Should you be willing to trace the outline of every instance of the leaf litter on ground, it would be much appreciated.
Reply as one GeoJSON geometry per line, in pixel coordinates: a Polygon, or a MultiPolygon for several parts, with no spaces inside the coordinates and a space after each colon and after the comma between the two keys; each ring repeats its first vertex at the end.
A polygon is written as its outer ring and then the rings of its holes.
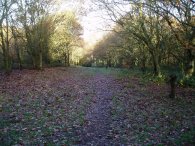
{"type": "Polygon", "coordinates": [[[0,75],[0,145],[39,145],[43,144],[50,145],[139,145],[155,145],[159,144],[168,145],[193,145],[195,137],[194,133],[195,117],[195,89],[177,87],[177,99],[168,99],[169,90],[169,86],[165,84],[158,85],[151,82],[147,83],[142,81],[138,76],[133,76],[129,77],[120,75],[120,69],[83,68],[79,67],[65,68],[59,67],[57,68],[47,68],[43,71],[27,70],[20,71],[16,70],[10,76],[0,75]]]}

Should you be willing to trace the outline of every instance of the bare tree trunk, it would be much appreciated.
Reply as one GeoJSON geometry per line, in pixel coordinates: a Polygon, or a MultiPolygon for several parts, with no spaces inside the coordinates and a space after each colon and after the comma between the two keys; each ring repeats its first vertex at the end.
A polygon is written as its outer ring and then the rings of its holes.
{"type": "Polygon", "coordinates": [[[144,74],[146,71],[146,59],[147,61],[146,57],[143,57],[141,61],[142,61],[141,64],[141,69],[144,74]]]}
{"type": "Polygon", "coordinates": [[[160,71],[160,66],[158,60],[158,56],[155,56],[153,52],[152,54],[153,67],[154,71],[153,69],[155,75],[158,76],[160,76],[161,72],[160,71]]]}
{"type": "Polygon", "coordinates": [[[194,70],[195,66],[194,57],[192,53],[192,51],[193,50],[190,49],[186,50],[186,58],[185,71],[185,75],[186,77],[190,77],[194,74],[194,70]]]}
{"type": "Polygon", "coordinates": [[[69,68],[70,64],[70,53],[68,49],[67,56],[67,65],[69,68]]]}
{"type": "Polygon", "coordinates": [[[22,70],[23,69],[22,60],[22,56],[21,51],[18,47],[17,49],[17,53],[18,51],[17,55],[19,63],[19,69],[22,70]]]}
{"type": "Polygon", "coordinates": [[[11,58],[7,50],[6,49],[3,55],[4,57],[4,67],[6,74],[10,74],[11,73],[12,65],[11,66],[12,63],[11,58]]]}
{"type": "Polygon", "coordinates": [[[20,47],[19,49],[18,41],[18,37],[16,33],[16,30],[14,30],[14,27],[11,27],[12,32],[14,39],[15,42],[14,43],[15,48],[17,55],[19,65],[19,69],[22,70],[23,66],[22,65],[22,55],[20,47]]]}
{"type": "Polygon", "coordinates": [[[67,67],[67,55],[68,54],[64,53],[64,66],[67,67]]]}
{"type": "Polygon", "coordinates": [[[9,41],[9,30],[8,15],[8,9],[6,6],[6,18],[5,16],[6,20],[5,18],[6,22],[6,40],[5,38],[6,42],[6,46],[5,44],[6,48],[5,55],[5,59],[6,63],[5,61],[5,67],[6,73],[10,74],[12,67],[12,63],[10,53],[9,46],[10,48],[9,41]]]}
{"type": "Polygon", "coordinates": [[[32,56],[31,55],[32,59],[33,68],[37,70],[42,70],[43,68],[43,60],[42,51],[37,52],[39,53],[31,54],[32,56]]]}
{"type": "MultiPolygon", "coordinates": [[[[9,38],[8,31],[8,27],[7,25],[6,28],[6,36],[4,36],[2,24],[0,27],[0,32],[2,47],[3,53],[4,67],[6,74],[10,74],[11,72],[12,67],[12,63],[10,54],[9,49],[9,41],[8,36],[9,38]]],[[[9,22],[6,21],[6,24],[8,25],[7,23],[9,22]]]]}
{"type": "Polygon", "coordinates": [[[176,86],[177,76],[175,75],[170,75],[170,79],[171,91],[169,97],[171,98],[175,98],[176,94],[176,86]]]}
{"type": "Polygon", "coordinates": [[[31,57],[32,57],[32,64],[34,69],[36,69],[36,58],[33,54],[31,57]]]}
{"type": "Polygon", "coordinates": [[[111,67],[111,58],[109,56],[107,59],[106,68],[111,67]]]}
{"type": "Polygon", "coordinates": [[[43,64],[42,55],[42,51],[40,51],[38,55],[37,69],[40,70],[44,69],[43,68],[43,64]]]}

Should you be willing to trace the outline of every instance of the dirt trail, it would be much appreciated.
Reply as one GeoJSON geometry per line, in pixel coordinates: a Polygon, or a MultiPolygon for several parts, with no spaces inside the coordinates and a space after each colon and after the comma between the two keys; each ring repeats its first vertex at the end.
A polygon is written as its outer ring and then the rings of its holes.
{"type": "Polygon", "coordinates": [[[92,100],[92,103],[85,116],[85,120],[87,121],[87,126],[83,127],[82,134],[82,141],[81,145],[110,145],[111,143],[110,130],[110,125],[112,121],[111,115],[112,99],[114,95],[115,90],[113,90],[113,81],[112,77],[108,77],[101,75],[97,74],[91,81],[91,85],[94,90],[94,96],[92,100]]]}
{"type": "Polygon", "coordinates": [[[0,76],[0,145],[92,145],[96,145],[100,146],[109,145],[184,145],[194,145],[194,136],[195,114],[195,99],[194,101],[195,90],[190,88],[178,88],[177,93],[178,99],[173,99],[167,98],[168,86],[164,85],[159,85],[152,83],[145,83],[140,79],[133,76],[129,78],[121,76],[115,69],[87,68],[63,68],[48,68],[41,72],[31,70],[15,71],[9,76],[0,76]],[[181,138],[184,134],[193,140],[187,141],[181,138]]]}

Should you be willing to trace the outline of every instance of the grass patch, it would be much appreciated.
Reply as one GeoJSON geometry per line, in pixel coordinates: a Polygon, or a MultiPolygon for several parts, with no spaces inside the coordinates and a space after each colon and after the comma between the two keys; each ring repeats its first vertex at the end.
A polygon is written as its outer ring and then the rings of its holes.
{"type": "Polygon", "coordinates": [[[195,145],[195,128],[193,128],[193,129],[184,133],[180,136],[180,138],[175,141],[176,145],[195,145]]]}

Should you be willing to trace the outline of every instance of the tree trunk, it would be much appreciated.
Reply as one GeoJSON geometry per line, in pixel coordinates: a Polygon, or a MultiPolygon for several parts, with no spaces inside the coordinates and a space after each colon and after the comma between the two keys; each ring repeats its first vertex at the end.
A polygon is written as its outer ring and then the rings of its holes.
{"type": "Polygon", "coordinates": [[[170,75],[170,79],[171,91],[169,97],[171,98],[175,98],[176,94],[176,86],[177,76],[175,75],[170,75]]]}
{"type": "Polygon", "coordinates": [[[155,76],[160,76],[161,75],[159,62],[158,61],[158,56],[157,56],[153,54],[152,55],[153,67],[155,76]]]}
{"type": "Polygon", "coordinates": [[[107,59],[106,68],[113,66],[111,64],[111,60],[109,56],[107,59]]]}
{"type": "Polygon", "coordinates": [[[36,58],[33,54],[32,56],[32,60],[33,68],[36,69],[36,58]]]}
{"type": "Polygon", "coordinates": [[[42,70],[43,68],[43,64],[42,57],[43,59],[42,55],[42,51],[41,50],[38,54],[34,55],[32,55],[32,58],[33,68],[37,70],[42,70]]]}
{"type": "Polygon", "coordinates": [[[141,59],[141,69],[144,74],[146,71],[146,62],[147,60],[145,56],[141,59]]]}
{"type": "Polygon", "coordinates": [[[68,54],[64,53],[64,66],[67,67],[67,55],[68,54]]]}
{"type": "Polygon", "coordinates": [[[68,50],[67,57],[67,65],[69,68],[70,64],[70,52],[68,50]]]}
{"type": "Polygon", "coordinates": [[[43,68],[42,54],[42,51],[40,51],[38,55],[38,61],[37,64],[38,62],[37,67],[38,70],[42,70],[43,68]]]}
{"type": "Polygon", "coordinates": [[[12,65],[11,66],[12,63],[11,58],[8,51],[6,49],[3,56],[4,56],[4,67],[6,74],[10,74],[11,73],[12,65]]]}
{"type": "Polygon", "coordinates": [[[10,54],[9,49],[9,42],[7,36],[8,38],[8,27],[5,28],[7,29],[6,36],[4,36],[3,32],[3,28],[1,24],[0,29],[0,33],[2,46],[3,54],[4,67],[6,74],[10,74],[12,69],[12,63],[10,54]]]}
{"type": "Polygon", "coordinates": [[[21,51],[18,47],[17,52],[18,50],[17,57],[18,55],[19,68],[21,71],[23,69],[22,62],[22,56],[21,51]]]}
{"type": "Polygon", "coordinates": [[[185,75],[187,78],[191,77],[194,73],[195,64],[194,60],[194,56],[193,55],[192,50],[188,49],[187,51],[186,49],[186,56],[185,71],[185,75]]]}
{"type": "Polygon", "coordinates": [[[14,40],[14,44],[17,55],[19,65],[19,69],[22,70],[23,66],[22,65],[22,55],[21,50],[18,44],[18,37],[15,30],[14,31],[14,27],[11,27],[12,32],[14,40]]]}
{"type": "MultiPolygon", "coordinates": [[[[9,29],[8,14],[8,10],[6,7],[6,18],[5,16],[6,20],[5,18],[6,22],[6,32],[5,43],[6,41],[5,46],[6,46],[5,49],[5,69],[7,74],[10,74],[12,67],[12,63],[10,53],[9,46],[10,48],[9,39],[9,29]]],[[[7,3],[6,4],[7,6],[7,3]]]]}

